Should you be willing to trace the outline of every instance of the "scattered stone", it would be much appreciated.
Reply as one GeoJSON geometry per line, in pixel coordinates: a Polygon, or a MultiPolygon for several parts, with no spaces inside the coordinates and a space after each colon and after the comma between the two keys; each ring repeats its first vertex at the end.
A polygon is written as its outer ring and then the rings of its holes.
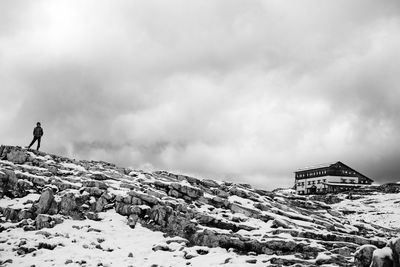
{"type": "Polygon", "coordinates": [[[34,234],[38,235],[42,235],[46,237],[47,238],[51,236],[51,233],[50,233],[46,231],[38,231],[34,234]]]}
{"type": "Polygon", "coordinates": [[[157,251],[161,250],[162,251],[171,251],[170,247],[168,245],[164,244],[160,244],[155,246],[151,249],[156,252],[157,251]]]}
{"type": "Polygon", "coordinates": [[[246,260],[246,263],[255,264],[257,263],[257,259],[250,259],[246,260]]]}
{"type": "Polygon", "coordinates": [[[55,246],[56,248],[57,246],[56,244],[52,244],[41,242],[40,242],[38,246],[38,249],[43,249],[54,250],[55,246]]]}
{"type": "Polygon", "coordinates": [[[91,228],[88,228],[87,232],[101,232],[101,230],[99,229],[94,228],[90,227],[91,228]]]}

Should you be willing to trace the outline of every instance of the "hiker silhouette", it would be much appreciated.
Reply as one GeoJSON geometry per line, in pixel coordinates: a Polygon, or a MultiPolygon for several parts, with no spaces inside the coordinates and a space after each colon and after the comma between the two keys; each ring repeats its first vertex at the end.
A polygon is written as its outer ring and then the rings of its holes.
{"type": "Polygon", "coordinates": [[[33,133],[33,139],[29,146],[27,147],[30,148],[37,140],[37,150],[39,150],[41,142],[41,138],[43,135],[43,130],[40,122],[37,122],[37,126],[34,128],[33,133]]]}

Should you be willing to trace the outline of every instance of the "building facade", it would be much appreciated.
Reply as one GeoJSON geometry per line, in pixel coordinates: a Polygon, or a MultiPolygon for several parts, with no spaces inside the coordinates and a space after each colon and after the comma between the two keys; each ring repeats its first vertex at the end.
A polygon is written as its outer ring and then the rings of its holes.
{"type": "Polygon", "coordinates": [[[355,188],[364,187],[372,184],[373,180],[346,165],[339,161],[338,162],[320,165],[301,169],[295,172],[295,185],[296,193],[301,195],[308,194],[321,194],[338,192],[355,188]]]}

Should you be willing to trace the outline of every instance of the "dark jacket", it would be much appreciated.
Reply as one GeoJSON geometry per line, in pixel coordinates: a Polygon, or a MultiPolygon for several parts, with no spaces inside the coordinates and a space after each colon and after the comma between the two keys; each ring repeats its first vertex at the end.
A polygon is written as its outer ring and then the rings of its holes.
{"type": "Polygon", "coordinates": [[[43,136],[43,130],[40,126],[36,126],[38,127],[35,127],[33,131],[33,135],[36,137],[40,137],[43,136]]]}

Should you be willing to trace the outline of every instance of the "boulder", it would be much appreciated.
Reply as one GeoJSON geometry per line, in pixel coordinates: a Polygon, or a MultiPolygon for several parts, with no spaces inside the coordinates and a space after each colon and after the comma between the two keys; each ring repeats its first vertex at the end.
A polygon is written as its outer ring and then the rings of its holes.
{"type": "Polygon", "coordinates": [[[128,191],[128,195],[138,198],[150,204],[155,205],[159,203],[159,201],[156,197],[152,196],[142,193],[132,190],[129,193],[128,191]]]}
{"type": "Polygon", "coordinates": [[[236,195],[243,198],[248,198],[249,196],[248,192],[237,187],[238,186],[234,186],[232,187],[231,187],[229,191],[231,195],[236,195]]]}
{"type": "Polygon", "coordinates": [[[7,154],[7,160],[12,162],[16,164],[22,164],[26,162],[29,157],[30,156],[26,153],[22,151],[18,150],[12,150],[8,153],[7,154]]]}
{"type": "Polygon", "coordinates": [[[395,267],[400,267],[400,238],[398,238],[396,239],[390,240],[387,245],[387,246],[391,248],[392,252],[392,256],[394,264],[395,267]]]}
{"type": "Polygon", "coordinates": [[[50,224],[52,220],[51,216],[43,214],[39,214],[36,218],[35,221],[36,229],[39,230],[45,228],[50,228],[54,226],[54,224],[50,224]]]}
{"type": "Polygon", "coordinates": [[[18,220],[18,215],[21,210],[22,209],[17,209],[9,207],[5,208],[1,208],[0,206],[0,210],[3,215],[7,221],[8,220],[9,220],[13,222],[17,222],[18,220]]]}
{"type": "Polygon", "coordinates": [[[104,208],[108,203],[105,197],[101,196],[100,199],[99,197],[95,204],[95,210],[96,212],[100,212],[103,211],[104,208]]]}
{"type": "Polygon", "coordinates": [[[297,245],[293,240],[281,240],[277,239],[275,240],[270,240],[264,243],[265,247],[275,251],[279,250],[280,251],[294,251],[297,245]]]}
{"type": "Polygon", "coordinates": [[[61,214],[70,215],[75,215],[75,211],[76,211],[78,207],[75,194],[72,192],[67,192],[61,196],[60,208],[60,212],[61,214]]]}
{"type": "Polygon", "coordinates": [[[378,249],[376,246],[372,245],[362,245],[364,246],[360,246],[356,251],[354,255],[354,261],[356,266],[359,267],[369,267],[371,264],[374,251],[378,249]]]}
{"type": "Polygon", "coordinates": [[[101,189],[105,189],[106,191],[108,187],[106,183],[101,181],[92,180],[82,181],[82,186],[87,187],[95,187],[101,189]]]}
{"type": "MultiPolygon", "coordinates": [[[[171,191],[172,192],[176,191],[181,194],[189,197],[193,199],[197,199],[204,195],[203,191],[200,189],[192,186],[188,186],[184,184],[178,183],[171,183],[170,185],[170,189],[171,189],[169,194],[171,195],[171,191]]],[[[180,195],[175,193],[175,195],[179,196],[180,195]]]]}
{"type": "Polygon", "coordinates": [[[169,216],[172,212],[173,211],[171,207],[167,206],[166,206],[156,205],[158,206],[154,206],[150,211],[149,217],[156,223],[161,226],[166,226],[167,224],[167,220],[166,222],[167,216],[168,214],[169,216]]]}
{"type": "Polygon", "coordinates": [[[219,185],[216,181],[209,179],[203,179],[202,181],[201,179],[201,184],[206,187],[209,188],[215,187],[219,187],[219,185]]]}
{"type": "Polygon", "coordinates": [[[37,207],[36,214],[44,214],[48,212],[54,200],[54,194],[52,189],[50,188],[45,188],[42,193],[37,204],[37,207]]]}
{"type": "Polygon", "coordinates": [[[233,203],[230,208],[232,212],[237,213],[241,213],[249,217],[258,217],[261,213],[259,210],[253,209],[246,207],[243,206],[235,203],[233,203]]]}
{"type": "Polygon", "coordinates": [[[5,146],[3,145],[1,145],[0,148],[0,160],[3,159],[4,155],[3,157],[3,151],[5,150],[5,146]]]}
{"type": "Polygon", "coordinates": [[[138,215],[136,214],[133,214],[129,215],[127,224],[128,224],[129,227],[134,228],[135,228],[136,224],[139,220],[140,219],[138,215]]]}
{"type": "Polygon", "coordinates": [[[36,230],[39,230],[45,228],[51,228],[55,226],[55,225],[63,222],[63,219],[57,216],[52,216],[45,214],[38,214],[35,220],[35,224],[36,230]]]}
{"type": "Polygon", "coordinates": [[[280,227],[285,228],[285,229],[290,228],[289,225],[289,223],[284,220],[280,218],[275,218],[272,223],[273,227],[277,227],[276,228],[280,227]]]}
{"type": "Polygon", "coordinates": [[[372,258],[372,262],[370,266],[371,267],[393,267],[394,265],[392,255],[392,251],[390,247],[385,247],[383,248],[374,250],[372,258]]]}
{"type": "Polygon", "coordinates": [[[352,253],[351,254],[351,249],[345,246],[343,247],[337,248],[332,250],[331,252],[345,257],[351,257],[352,253]]]}
{"type": "Polygon", "coordinates": [[[111,179],[111,178],[106,175],[105,174],[100,172],[97,172],[92,174],[91,173],[90,178],[91,178],[95,180],[101,181],[111,179]]]}

